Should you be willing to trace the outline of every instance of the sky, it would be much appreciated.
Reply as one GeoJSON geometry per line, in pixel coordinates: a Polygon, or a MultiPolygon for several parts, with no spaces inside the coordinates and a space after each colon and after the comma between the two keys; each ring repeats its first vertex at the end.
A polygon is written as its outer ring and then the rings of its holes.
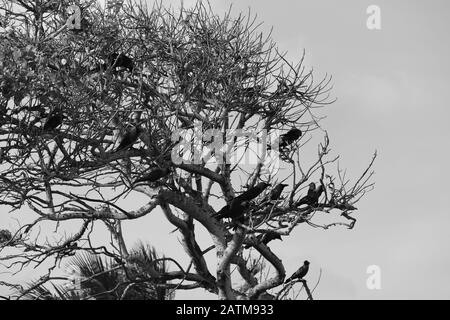
{"type": "MultiPolygon", "coordinates": [[[[238,0],[233,2],[233,12],[246,11],[249,7],[264,24],[262,28],[268,30],[273,27],[272,36],[291,61],[298,61],[305,49],[306,64],[314,68],[316,76],[330,74],[334,77],[332,95],[338,99],[334,104],[320,111],[327,117],[321,124],[330,136],[333,152],[340,155],[340,165],[348,169],[350,175],[355,176],[364,170],[374,151],[379,152],[375,166],[375,189],[356,205],[360,209],[353,214],[358,220],[353,230],[340,227],[323,230],[300,225],[291,236],[272,243],[271,248],[285,263],[288,275],[295,271],[306,258],[312,263],[306,279],[313,284],[321,279],[313,294],[316,299],[450,299],[450,238],[448,230],[450,219],[447,203],[450,153],[448,149],[450,108],[448,84],[450,47],[447,34],[450,29],[450,2],[435,0],[426,2],[414,0],[380,1],[347,0],[337,1],[238,0]],[[366,10],[369,5],[377,5],[381,10],[381,30],[369,30],[365,24],[368,17],[366,10]],[[369,276],[367,268],[373,265],[379,266],[381,288],[370,290],[366,283],[369,276]]],[[[145,239],[166,255],[176,257],[183,262],[187,262],[172,226],[159,214],[154,213],[139,220],[123,223],[127,242],[131,244],[140,239],[145,239]]],[[[214,297],[199,290],[192,292],[177,292],[177,298],[194,299],[210,299],[214,297]]],[[[228,8],[232,1],[211,1],[212,6],[219,14],[228,8]]],[[[207,234],[200,234],[199,239],[202,248],[210,244],[207,234]]],[[[179,5],[179,1],[164,1],[165,4],[179,5]]],[[[208,262],[214,260],[214,252],[207,255],[208,262]]],[[[186,7],[194,1],[184,1],[186,7]]]]}

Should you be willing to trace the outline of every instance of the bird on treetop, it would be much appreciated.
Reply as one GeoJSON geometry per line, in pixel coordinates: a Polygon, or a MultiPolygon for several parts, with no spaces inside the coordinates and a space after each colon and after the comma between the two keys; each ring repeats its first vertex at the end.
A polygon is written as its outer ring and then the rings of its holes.
{"type": "MultiPolygon", "coordinates": [[[[301,130],[294,127],[287,132],[283,134],[282,134],[278,140],[278,146],[280,151],[284,149],[288,146],[290,145],[300,138],[302,134],[301,130]]],[[[271,150],[271,145],[268,145],[266,149],[271,150]]]]}
{"type": "Polygon", "coordinates": [[[290,277],[284,282],[285,284],[293,280],[298,279],[302,279],[305,277],[309,270],[309,261],[305,260],[303,265],[290,277]]]}

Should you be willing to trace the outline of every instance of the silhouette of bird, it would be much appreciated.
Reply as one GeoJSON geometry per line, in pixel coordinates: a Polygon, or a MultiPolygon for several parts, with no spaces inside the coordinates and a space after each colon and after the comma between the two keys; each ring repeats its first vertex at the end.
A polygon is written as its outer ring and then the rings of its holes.
{"type": "MultiPolygon", "coordinates": [[[[281,150],[292,144],[294,142],[301,137],[302,133],[301,129],[293,128],[286,132],[287,133],[281,135],[278,141],[279,141],[279,150],[281,150]]],[[[271,150],[271,146],[269,144],[266,149],[271,150]]]]}
{"type": "Polygon", "coordinates": [[[248,201],[240,201],[239,199],[235,198],[234,198],[230,203],[226,205],[220,210],[215,214],[212,216],[218,220],[225,218],[230,218],[234,220],[237,219],[242,218],[242,217],[247,209],[249,208],[250,204],[248,201]]]}
{"type": "Polygon", "coordinates": [[[231,200],[231,202],[225,206],[215,214],[212,216],[218,219],[226,218],[230,218],[235,219],[242,218],[246,210],[251,206],[249,201],[255,198],[265,190],[270,184],[262,182],[249,189],[240,195],[231,200]]]}
{"type": "Polygon", "coordinates": [[[116,67],[117,68],[123,68],[128,69],[129,72],[132,72],[134,67],[133,60],[129,57],[126,55],[122,53],[118,54],[119,53],[113,53],[109,55],[108,59],[110,64],[113,68],[114,71],[116,67]]]}
{"type": "MultiPolygon", "coordinates": [[[[282,241],[281,235],[278,233],[273,231],[269,231],[271,232],[259,234],[256,238],[258,242],[263,244],[266,245],[271,241],[277,239],[281,240],[282,241]]],[[[248,248],[252,245],[245,245],[244,248],[248,248]]]]}
{"type": "Polygon", "coordinates": [[[280,148],[284,148],[289,145],[291,144],[301,137],[302,133],[302,131],[296,128],[293,128],[286,133],[282,135],[281,134],[279,146],[280,148]]]}
{"type": "Polygon", "coordinates": [[[12,235],[10,231],[5,229],[4,230],[0,230],[0,244],[5,243],[11,240],[12,239],[12,235]]]}
{"type": "Polygon", "coordinates": [[[309,188],[306,196],[305,196],[298,201],[297,200],[296,206],[299,206],[304,204],[313,206],[314,205],[318,204],[319,199],[321,195],[324,190],[322,184],[320,184],[316,189],[316,185],[313,181],[309,184],[309,188]]]}
{"type": "Polygon", "coordinates": [[[249,201],[252,200],[262,193],[270,184],[264,182],[260,182],[255,186],[249,189],[240,195],[235,198],[237,200],[241,202],[245,201],[249,201]]]}
{"type": "Polygon", "coordinates": [[[135,184],[141,182],[155,182],[160,179],[166,176],[170,173],[171,169],[168,167],[166,168],[156,168],[152,170],[148,173],[142,176],[134,181],[135,184]]]}
{"type": "Polygon", "coordinates": [[[269,199],[275,201],[279,199],[283,190],[286,186],[289,186],[286,184],[280,183],[272,189],[269,195],[269,199]]]}
{"type": "Polygon", "coordinates": [[[308,273],[309,267],[309,261],[305,260],[303,265],[293,274],[284,282],[285,284],[295,279],[303,279],[306,274],[308,273]]]}
{"type": "Polygon", "coordinates": [[[46,131],[51,131],[55,129],[62,124],[63,121],[65,117],[60,110],[56,109],[52,112],[51,112],[45,123],[43,128],[45,132],[46,131]]]}
{"type": "Polygon", "coordinates": [[[128,129],[122,137],[119,145],[116,150],[116,152],[130,148],[137,140],[142,131],[143,130],[139,127],[134,126],[130,129],[128,129]]]}

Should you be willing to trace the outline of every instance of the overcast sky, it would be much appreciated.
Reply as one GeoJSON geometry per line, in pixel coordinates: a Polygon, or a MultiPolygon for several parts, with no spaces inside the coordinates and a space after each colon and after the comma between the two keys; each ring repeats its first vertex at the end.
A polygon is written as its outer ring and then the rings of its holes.
{"type": "MultiPolygon", "coordinates": [[[[375,149],[380,154],[375,165],[376,189],[360,202],[355,216],[359,220],[353,230],[338,227],[324,231],[301,225],[288,240],[273,242],[270,248],[281,257],[289,274],[295,271],[305,258],[311,262],[310,271],[306,278],[314,285],[322,269],[322,277],[314,295],[316,299],[450,299],[450,247],[448,197],[449,161],[448,140],[450,136],[448,122],[450,118],[449,92],[450,50],[447,33],[450,28],[450,3],[444,0],[422,1],[415,0],[379,1],[347,0],[337,1],[238,0],[233,5],[234,13],[251,8],[267,30],[273,25],[273,38],[281,49],[289,51],[289,60],[297,61],[305,48],[308,65],[313,66],[317,75],[332,74],[334,87],[333,94],[339,100],[322,112],[328,116],[321,125],[330,134],[333,152],[341,155],[340,164],[354,176],[363,171],[375,149]],[[381,30],[368,30],[366,26],[366,8],[373,3],[381,8],[381,30]],[[368,265],[378,265],[381,269],[381,290],[369,290],[366,285],[368,265]]],[[[185,262],[176,233],[168,234],[173,228],[158,214],[152,214],[147,217],[123,224],[129,244],[139,239],[146,239],[167,256],[174,256],[185,262]]],[[[200,291],[177,293],[177,298],[214,298],[200,291]]],[[[219,13],[227,9],[231,1],[212,1],[213,8],[219,13]]],[[[163,1],[178,6],[179,1],[163,1]]],[[[205,241],[201,247],[209,246],[210,242],[205,241]]],[[[184,1],[186,6],[193,1],[184,1]]]]}

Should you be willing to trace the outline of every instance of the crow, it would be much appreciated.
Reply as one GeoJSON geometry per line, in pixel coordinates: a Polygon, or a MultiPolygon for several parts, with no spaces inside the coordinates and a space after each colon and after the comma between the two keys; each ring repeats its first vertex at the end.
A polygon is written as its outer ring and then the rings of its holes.
{"type": "Polygon", "coordinates": [[[302,197],[298,202],[297,200],[296,206],[299,206],[304,204],[313,206],[314,205],[318,204],[319,199],[321,195],[324,190],[322,184],[320,185],[316,188],[316,184],[313,182],[309,183],[309,188],[306,196],[302,197]]]}
{"type": "Polygon", "coordinates": [[[286,186],[288,186],[289,185],[285,184],[280,183],[272,189],[269,195],[269,199],[275,201],[279,199],[283,190],[286,186]]]}
{"type": "Polygon", "coordinates": [[[128,129],[122,137],[119,145],[116,150],[116,152],[130,148],[137,140],[139,136],[142,132],[142,128],[134,126],[130,129],[128,129]]]}
{"type": "MultiPolygon", "coordinates": [[[[271,232],[259,234],[256,238],[258,242],[263,244],[266,245],[271,241],[277,239],[281,240],[282,241],[281,235],[278,233],[273,231],[269,231],[271,232]]],[[[247,249],[247,248],[251,247],[251,245],[247,245],[243,247],[247,249]]]]}
{"type": "Polygon", "coordinates": [[[5,243],[11,240],[12,239],[12,235],[10,231],[5,229],[6,230],[0,230],[0,244],[5,243]]]}
{"type": "Polygon", "coordinates": [[[293,128],[286,133],[282,135],[281,135],[279,144],[280,148],[284,148],[291,144],[301,137],[302,133],[301,129],[293,128]]]}
{"type": "Polygon", "coordinates": [[[62,124],[63,121],[65,117],[60,110],[56,109],[52,112],[51,112],[44,125],[43,130],[46,131],[51,131],[55,129],[62,124]]]}
{"type": "Polygon", "coordinates": [[[241,218],[249,207],[250,205],[249,201],[240,201],[239,199],[235,198],[230,202],[230,203],[226,205],[219,211],[215,214],[212,216],[218,220],[225,218],[230,218],[234,220],[241,218]]]}
{"type": "MultiPolygon", "coordinates": [[[[287,132],[286,133],[281,135],[278,141],[279,141],[279,150],[281,150],[285,148],[293,143],[298,139],[300,138],[302,134],[301,130],[296,128],[292,128],[287,132]]],[[[266,149],[271,150],[271,146],[269,144],[266,149]]]]}
{"type": "Polygon", "coordinates": [[[148,173],[138,178],[134,181],[135,184],[139,182],[155,182],[160,179],[166,176],[170,173],[171,169],[168,167],[166,168],[156,168],[152,170],[148,173]]]}
{"type": "Polygon", "coordinates": [[[224,206],[220,211],[212,216],[218,219],[227,218],[237,219],[242,217],[246,209],[248,209],[250,205],[249,201],[255,198],[265,190],[269,185],[269,184],[262,182],[249,189],[240,195],[232,199],[230,203],[224,206]]]}
{"type": "Polygon", "coordinates": [[[290,277],[284,282],[285,284],[295,279],[303,279],[304,276],[308,273],[309,267],[309,261],[305,260],[303,265],[290,277]]]}
{"type": "Polygon", "coordinates": [[[255,186],[249,189],[240,195],[235,198],[237,200],[241,202],[245,201],[249,201],[252,200],[262,193],[270,184],[264,182],[260,182],[255,186]]]}

